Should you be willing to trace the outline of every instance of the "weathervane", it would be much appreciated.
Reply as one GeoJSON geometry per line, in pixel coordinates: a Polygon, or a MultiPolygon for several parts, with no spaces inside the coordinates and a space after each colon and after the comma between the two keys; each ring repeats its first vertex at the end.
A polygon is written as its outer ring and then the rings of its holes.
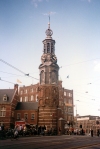
{"type": "Polygon", "coordinates": [[[48,39],[49,37],[51,39],[53,37],[51,37],[53,33],[53,32],[50,28],[50,11],[48,14],[49,19],[48,28],[45,33],[46,33],[48,39]]]}
{"type": "Polygon", "coordinates": [[[49,20],[48,27],[50,30],[50,11],[48,14],[49,20]]]}

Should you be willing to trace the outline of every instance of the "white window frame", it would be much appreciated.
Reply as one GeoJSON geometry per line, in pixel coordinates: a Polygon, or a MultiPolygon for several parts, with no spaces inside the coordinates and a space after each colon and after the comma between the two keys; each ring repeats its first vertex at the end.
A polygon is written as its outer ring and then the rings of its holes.
{"type": "Polygon", "coordinates": [[[6,108],[4,107],[0,107],[0,117],[5,117],[6,115],[6,108]]]}
{"type": "Polygon", "coordinates": [[[64,96],[66,96],[66,92],[64,90],[64,96]]]}
{"type": "Polygon", "coordinates": [[[28,96],[25,96],[25,102],[28,102],[28,96]]]}
{"type": "Polygon", "coordinates": [[[36,102],[38,102],[37,96],[38,96],[36,93],[36,102]]]}
{"type": "Polygon", "coordinates": [[[31,101],[34,101],[34,97],[35,96],[31,95],[31,101]]]}
{"type": "Polygon", "coordinates": [[[20,102],[22,102],[22,97],[20,97],[20,102]]]}
{"type": "Polygon", "coordinates": [[[24,113],[24,119],[27,120],[28,120],[28,113],[24,113]]]}
{"type": "Polygon", "coordinates": [[[21,118],[21,113],[17,113],[17,120],[20,120],[21,118]]]}
{"type": "Polygon", "coordinates": [[[34,120],[35,118],[35,114],[33,113],[31,113],[31,120],[34,120]],[[34,115],[34,116],[33,117],[33,115],[34,115]]]}

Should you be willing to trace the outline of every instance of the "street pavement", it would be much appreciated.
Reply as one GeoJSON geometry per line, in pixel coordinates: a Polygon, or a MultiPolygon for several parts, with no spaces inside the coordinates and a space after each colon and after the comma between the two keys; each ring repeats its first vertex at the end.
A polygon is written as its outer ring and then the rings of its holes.
{"type": "Polygon", "coordinates": [[[100,149],[100,138],[96,136],[93,137],[89,136],[85,136],[69,135],[71,136],[67,135],[62,135],[58,136],[39,136],[33,137],[35,136],[29,137],[21,137],[17,140],[15,139],[11,141],[10,139],[4,140],[0,140],[0,149],[100,149]]]}

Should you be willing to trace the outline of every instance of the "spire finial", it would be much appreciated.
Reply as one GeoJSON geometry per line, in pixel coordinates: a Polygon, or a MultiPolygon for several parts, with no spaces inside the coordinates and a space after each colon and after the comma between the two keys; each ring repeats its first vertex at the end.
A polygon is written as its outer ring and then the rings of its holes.
{"type": "Polygon", "coordinates": [[[50,11],[49,13],[49,24],[50,22],[50,11]]]}
{"type": "Polygon", "coordinates": [[[48,27],[50,30],[50,11],[48,14],[49,20],[48,27]]]}

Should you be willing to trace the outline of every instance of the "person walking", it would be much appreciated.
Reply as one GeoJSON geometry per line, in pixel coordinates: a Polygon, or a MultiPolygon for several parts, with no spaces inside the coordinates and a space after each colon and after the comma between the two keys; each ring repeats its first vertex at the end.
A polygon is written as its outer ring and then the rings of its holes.
{"type": "Polygon", "coordinates": [[[91,137],[93,137],[93,130],[91,128],[91,137]]]}
{"type": "Polygon", "coordinates": [[[97,135],[99,138],[99,128],[97,131],[97,135]]]}

